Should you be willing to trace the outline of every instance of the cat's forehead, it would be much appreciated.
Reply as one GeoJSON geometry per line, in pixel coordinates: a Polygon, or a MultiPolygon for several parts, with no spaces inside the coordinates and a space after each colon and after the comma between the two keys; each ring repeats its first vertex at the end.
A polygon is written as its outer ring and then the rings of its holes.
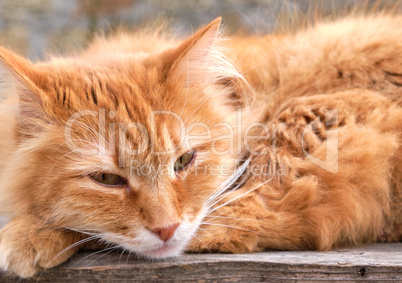
{"type": "MultiPolygon", "coordinates": [[[[88,62],[74,59],[68,60],[52,61],[44,66],[44,71],[48,73],[45,75],[49,78],[46,83],[52,83],[71,88],[81,88],[86,86],[97,85],[100,87],[109,85],[114,85],[119,86],[120,91],[124,91],[124,85],[133,84],[143,87],[150,86],[160,81],[160,77],[159,70],[161,67],[153,61],[132,59],[133,60],[111,59],[101,59],[100,57],[98,62],[88,62]]],[[[108,89],[101,89],[105,91],[108,89]]]]}
{"type": "MultiPolygon", "coordinates": [[[[164,163],[178,154],[186,152],[185,148],[186,130],[194,123],[205,121],[214,121],[214,114],[208,112],[209,99],[196,98],[201,94],[194,88],[190,88],[176,80],[168,81],[163,77],[162,69],[156,64],[140,62],[136,65],[125,65],[121,61],[112,64],[103,66],[84,66],[75,63],[53,72],[53,78],[48,80],[50,95],[53,99],[53,103],[68,114],[63,118],[68,121],[72,119],[79,137],[85,139],[92,138],[99,139],[98,134],[102,135],[102,144],[114,143],[118,157],[115,162],[128,164],[134,157],[140,157],[143,163],[164,163]],[[99,132],[94,135],[93,130],[99,132]]],[[[201,132],[203,137],[200,141],[205,142],[205,133],[201,132]]],[[[195,127],[194,132],[201,127],[195,127]]],[[[192,143],[198,142],[193,138],[192,143]]]]}
{"type": "MultiPolygon", "coordinates": [[[[167,96],[168,89],[159,76],[157,66],[145,66],[139,63],[133,71],[114,65],[107,72],[106,67],[99,68],[71,65],[53,72],[52,76],[49,76],[47,88],[48,94],[53,100],[54,107],[61,108],[65,113],[64,119],[73,124],[72,129],[76,134],[85,139],[89,137],[98,139],[101,134],[105,146],[113,142],[119,157],[113,162],[126,163],[135,157],[145,157],[152,151],[159,154],[151,155],[157,157],[142,159],[143,163],[159,163],[165,154],[168,158],[175,149],[180,147],[180,141],[184,132],[182,125],[184,117],[181,117],[177,110],[172,108],[172,96],[167,96]],[[94,129],[98,133],[93,133],[94,129]]],[[[184,101],[176,101],[180,106],[182,110],[184,101]]],[[[105,148],[99,148],[103,153],[105,148]]]]}
{"type": "MultiPolygon", "coordinates": [[[[162,103],[161,95],[164,91],[164,87],[159,69],[161,68],[156,64],[146,64],[141,60],[133,60],[129,61],[119,60],[108,60],[99,62],[96,64],[89,64],[75,60],[56,61],[41,67],[43,72],[47,76],[38,83],[39,88],[43,90],[52,101],[51,106],[67,108],[73,110],[83,110],[84,107],[93,109],[98,108],[112,109],[119,111],[120,106],[126,106],[130,109],[149,107],[158,108],[158,104],[162,103]]],[[[125,112],[133,112],[129,110],[125,112]]]]}

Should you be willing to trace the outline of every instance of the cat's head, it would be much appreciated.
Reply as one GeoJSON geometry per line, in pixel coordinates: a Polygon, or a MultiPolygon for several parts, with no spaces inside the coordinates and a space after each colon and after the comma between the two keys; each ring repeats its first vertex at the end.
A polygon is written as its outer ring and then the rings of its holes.
{"type": "MultiPolygon", "coordinates": [[[[18,94],[19,102],[15,135],[16,149],[9,161],[3,176],[2,192],[12,192],[8,201],[18,213],[32,214],[55,226],[99,236],[102,240],[119,245],[126,249],[151,257],[166,257],[178,254],[194,234],[208,208],[222,189],[230,185],[236,166],[236,159],[239,149],[236,143],[236,111],[231,98],[241,76],[222,54],[219,18],[177,45],[160,41],[160,52],[131,53],[128,40],[120,50],[102,54],[94,45],[91,54],[69,58],[54,58],[47,62],[34,64],[4,49],[0,49],[2,79],[0,83],[0,96],[18,94]]],[[[131,40],[148,40],[146,36],[131,40]]]]}

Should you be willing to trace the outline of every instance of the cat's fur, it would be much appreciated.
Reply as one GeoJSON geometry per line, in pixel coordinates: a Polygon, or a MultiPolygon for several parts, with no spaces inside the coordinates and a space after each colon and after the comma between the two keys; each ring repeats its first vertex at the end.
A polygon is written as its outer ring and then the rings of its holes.
{"type": "Polygon", "coordinates": [[[143,33],[133,35],[121,34],[109,39],[100,38],[84,53],[76,57],[56,58],[35,65],[4,48],[0,49],[0,94],[9,98],[3,102],[1,117],[1,180],[0,191],[2,211],[14,214],[14,219],[0,231],[0,268],[25,277],[31,277],[39,270],[57,265],[69,258],[90,236],[145,256],[157,258],[175,256],[183,251],[248,252],[270,249],[305,249],[326,250],[343,245],[354,245],[374,241],[400,241],[402,234],[401,204],[402,160],[402,16],[381,14],[368,16],[355,16],[302,29],[298,32],[264,36],[234,37],[223,42],[220,37],[220,20],[215,20],[184,41],[143,33]],[[99,116],[103,110],[108,119],[103,123],[127,124],[137,121],[152,133],[150,113],[154,111],[171,111],[181,117],[187,127],[195,123],[204,123],[212,129],[208,138],[200,126],[192,129],[200,136],[190,142],[200,166],[208,169],[198,174],[194,164],[176,175],[171,164],[187,151],[180,137],[180,124],[169,115],[161,115],[155,120],[154,137],[140,155],[130,155],[125,147],[137,148],[145,142],[139,131],[127,131],[125,144],[109,145],[117,128],[106,127],[106,133],[100,133],[99,116]],[[106,172],[124,176],[131,184],[126,188],[106,188],[92,181],[87,174],[106,172]],[[166,164],[167,171],[142,175],[133,173],[129,165],[134,160],[154,168],[166,164]],[[165,243],[153,231],[157,227],[168,227],[179,223],[174,236],[165,243]],[[65,137],[66,122],[76,113],[83,110],[93,110],[73,124],[70,140],[65,137]],[[231,176],[237,169],[236,158],[244,161],[242,169],[248,168],[242,177],[231,176]],[[226,168],[227,174],[214,174],[209,169],[213,165],[226,168]],[[221,123],[233,125],[234,133],[230,139],[221,123]],[[252,168],[267,168],[270,174],[253,174],[252,168]],[[152,154],[150,144],[155,151],[174,150],[166,154],[152,154]],[[243,130],[254,122],[262,123],[248,131],[243,130]],[[250,138],[244,147],[245,134],[264,138],[250,138]],[[83,151],[71,151],[71,142],[83,151]],[[15,97],[19,97],[19,106],[13,108],[15,97]],[[226,59],[222,46],[229,46],[226,59]],[[237,149],[227,153],[221,153],[231,147],[237,149]],[[95,148],[98,154],[85,154],[95,148]],[[238,108],[242,110],[240,121],[238,108]]]}

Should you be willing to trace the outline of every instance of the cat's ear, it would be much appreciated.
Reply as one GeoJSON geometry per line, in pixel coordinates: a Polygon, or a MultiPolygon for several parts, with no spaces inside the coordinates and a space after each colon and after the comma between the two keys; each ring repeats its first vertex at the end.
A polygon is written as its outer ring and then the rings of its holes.
{"type": "Polygon", "coordinates": [[[225,81],[238,78],[241,78],[241,76],[236,68],[233,64],[224,54],[225,49],[223,44],[225,40],[222,38],[221,18],[217,18],[205,27],[199,30],[173,51],[168,59],[171,63],[169,76],[178,76],[182,78],[189,84],[193,83],[200,84],[204,83],[208,84],[220,81],[225,81]]]}
{"type": "Polygon", "coordinates": [[[41,125],[46,121],[43,109],[43,101],[41,91],[34,82],[38,79],[40,75],[37,71],[35,65],[31,62],[10,51],[3,47],[0,47],[0,99],[11,107],[15,105],[17,109],[17,121],[20,125],[21,130],[28,133],[33,133],[41,128],[41,125]]]}

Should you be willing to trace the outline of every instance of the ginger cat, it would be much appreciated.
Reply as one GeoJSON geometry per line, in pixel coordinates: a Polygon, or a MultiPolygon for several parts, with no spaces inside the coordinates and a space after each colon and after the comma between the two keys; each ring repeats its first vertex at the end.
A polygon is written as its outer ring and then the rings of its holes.
{"type": "Polygon", "coordinates": [[[26,277],[64,262],[85,244],[94,241],[111,244],[149,258],[164,258],[176,256],[185,251],[244,253],[269,249],[302,250],[306,249],[323,250],[375,241],[402,241],[401,201],[402,167],[402,16],[380,14],[365,16],[352,16],[303,28],[295,33],[283,33],[264,36],[240,36],[222,40],[219,18],[185,40],[173,39],[148,33],[120,34],[108,39],[99,38],[83,53],[74,57],[52,58],[45,62],[34,64],[4,48],[0,49],[0,69],[1,125],[0,202],[2,211],[14,217],[0,232],[0,269],[26,277]]]}

